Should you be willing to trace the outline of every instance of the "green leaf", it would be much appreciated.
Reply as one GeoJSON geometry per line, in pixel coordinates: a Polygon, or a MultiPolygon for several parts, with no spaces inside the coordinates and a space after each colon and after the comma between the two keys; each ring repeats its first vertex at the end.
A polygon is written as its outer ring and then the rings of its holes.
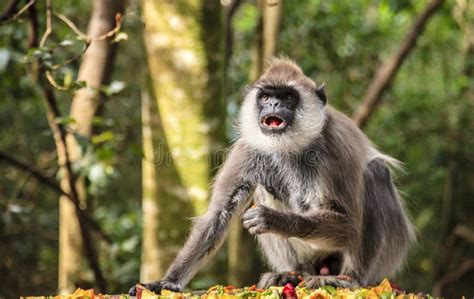
{"type": "Polygon", "coordinates": [[[109,147],[101,147],[95,150],[95,152],[98,159],[98,160],[106,162],[112,161],[112,160],[114,157],[115,152],[113,148],[109,147]]]}
{"type": "Polygon", "coordinates": [[[394,294],[391,292],[388,291],[384,292],[379,296],[383,299],[389,299],[394,298],[394,294]]]}
{"type": "Polygon", "coordinates": [[[321,289],[323,289],[332,295],[336,295],[336,288],[333,286],[329,285],[325,285],[321,287],[323,288],[321,289]]]}
{"type": "Polygon", "coordinates": [[[68,125],[76,123],[75,119],[69,116],[65,116],[63,117],[57,117],[55,120],[57,124],[66,125],[68,125]]]}
{"type": "Polygon", "coordinates": [[[75,90],[78,90],[86,87],[87,86],[86,82],[81,80],[82,81],[74,81],[71,87],[75,90]]]}
{"type": "Polygon", "coordinates": [[[92,139],[91,138],[93,144],[98,144],[108,142],[113,140],[114,139],[114,135],[113,132],[109,131],[106,131],[98,135],[93,136],[92,139]]]}
{"type": "Polygon", "coordinates": [[[124,32],[120,32],[115,36],[114,41],[115,42],[125,41],[128,40],[128,34],[124,32]]]}
{"type": "Polygon", "coordinates": [[[73,76],[72,72],[66,72],[63,78],[63,86],[67,88],[71,87],[71,86],[73,82],[73,76]]]}
{"type": "Polygon", "coordinates": [[[108,96],[112,96],[111,95],[117,94],[122,91],[125,87],[126,86],[124,82],[120,81],[113,81],[109,86],[105,86],[100,89],[108,96]]]}
{"type": "Polygon", "coordinates": [[[98,125],[102,125],[104,122],[104,118],[100,116],[94,116],[92,120],[92,124],[96,126],[98,125]]]}
{"type": "Polygon", "coordinates": [[[66,39],[62,41],[58,44],[61,46],[65,47],[73,45],[75,43],[72,40],[66,39]]]}

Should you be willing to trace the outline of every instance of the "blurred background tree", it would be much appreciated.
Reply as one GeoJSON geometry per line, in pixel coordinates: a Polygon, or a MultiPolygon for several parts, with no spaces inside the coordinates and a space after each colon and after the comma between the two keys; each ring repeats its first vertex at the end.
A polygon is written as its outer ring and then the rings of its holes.
{"type": "MultiPolygon", "coordinates": [[[[378,105],[367,120],[364,130],[380,149],[405,163],[406,173],[400,173],[397,181],[418,231],[419,243],[412,251],[405,270],[393,280],[407,290],[429,292],[451,298],[474,294],[474,162],[474,0],[429,1],[373,0],[332,1],[308,0],[295,2],[272,0],[170,1],[113,1],[114,5],[98,0],[88,2],[52,1],[50,24],[47,16],[49,0],[12,0],[0,3],[0,160],[3,169],[0,180],[0,296],[8,298],[31,294],[51,294],[78,286],[103,288],[109,293],[124,292],[139,279],[155,279],[161,276],[189,229],[189,217],[202,212],[207,203],[209,181],[224,156],[223,150],[236,136],[233,126],[245,86],[257,77],[269,56],[281,53],[296,60],[307,74],[319,83],[325,83],[330,103],[350,116],[357,111],[377,73],[401,48],[414,22],[431,5],[435,6],[425,26],[385,90],[378,105]],[[118,48],[115,56],[106,51],[105,62],[94,63],[88,75],[82,71],[99,41],[107,49],[118,48]],[[73,243],[65,248],[61,234],[76,219],[83,222],[82,229],[71,234],[73,243]],[[90,109],[74,109],[78,97],[87,91],[95,106],[90,109]],[[72,151],[69,170],[65,161],[61,136],[67,138],[66,148],[72,151]],[[70,255],[71,274],[65,276],[63,254],[70,255]],[[73,203],[67,218],[61,210],[64,203],[73,203]],[[94,25],[94,16],[108,20],[108,25],[94,25]],[[105,14],[95,15],[101,5],[107,5],[105,14]],[[49,25],[52,31],[42,43],[42,38],[49,25]],[[83,236],[90,236],[89,246],[83,244],[83,236]],[[123,17],[115,18],[126,7],[123,17]],[[151,208],[142,213],[140,206],[151,208]]],[[[253,284],[261,268],[254,243],[234,224],[226,248],[191,281],[191,288],[204,288],[217,283],[253,284]]]]}

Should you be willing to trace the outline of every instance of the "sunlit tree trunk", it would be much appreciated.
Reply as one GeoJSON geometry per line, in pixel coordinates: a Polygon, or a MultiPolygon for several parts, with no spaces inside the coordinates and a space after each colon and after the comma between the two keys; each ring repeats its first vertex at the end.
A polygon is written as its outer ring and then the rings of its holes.
{"type": "MultiPolygon", "coordinates": [[[[257,280],[262,265],[257,256],[255,241],[243,227],[240,220],[236,219],[231,225],[228,241],[228,253],[229,283],[234,285],[241,286],[251,284],[257,280]]],[[[255,40],[252,50],[252,66],[250,72],[250,81],[255,81],[262,73],[266,64],[277,52],[278,39],[282,12],[283,0],[262,0],[258,2],[261,15],[258,25],[255,40]]]]}
{"type": "Polygon", "coordinates": [[[271,57],[277,53],[279,35],[283,6],[283,0],[261,0],[257,2],[261,15],[257,26],[257,30],[254,43],[252,47],[252,64],[250,72],[250,81],[255,81],[262,73],[266,65],[269,61],[271,57]]]}
{"type": "Polygon", "coordinates": [[[282,10],[283,0],[262,0],[262,12],[263,26],[262,30],[263,34],[262,53],[263,67],[265,67],[265,63],[273,56],[277,53],[278,43],[280,30],[280,26],[282,10]]]}
{"type": "Polygon", "coordinates": [[[145,97],[142,102],[144,129],[143,142],[145,153],[143,164],[143,216],[144,222],[141,275],[141,281],[157,280],[161,277],[179,248],[189,228],[188,216],[203,213],[208,204],[210,178],[222,158],[218,151],[223,148],[225,137],[225,107],[222,95],[222,64],[223,60],[221,26],[221,6],[212,1],[164,1],[142,0],[142,8],[145,25],[145,41],[154,97],[158,106],[156,107],[145,97]]]}
{"type": "MultiPolygon", "coordinates": [[[[74,122],[71,126],[76,133],[87,138],[91,137],[93,128],[92,121],[101,107],[103,99],[98,89],[109,81],[115,46],[110,39],[98,41],[93,41],[83,56],[81,66],[79,71],[78,80],[86,82],[87,87],[77,91],[72,101],[70,115],[74,122]]],[[[68,198],[61,196],[60,201],[60,216],[58,288],[60,293],[69,293],[75,290],[78,280],[84,279],[84,254],[79,225],[74,206],[68,198]]],[[[115,15],[124,11],[125,2],[112,0],[95,0],[93,4],[93,9],[88,31],[88,36],[94,38],[98,37],[112,30],[116,25],[115,15]]],[[[67,134],[67,145],[71,161],[78,161],[82,155],[79,145],[72,134],[67,134]]],[[[76,181],[76,187],[82,208],[86,208],[86,190],[83,178],[79,177],[76,181]]],[[[65,158],[64,153],[58,152],[59,165],[64,165],[65,158]]],[[[69,191],[67,179],[61,179],[61,185],[64,190],[69,191]]]]}

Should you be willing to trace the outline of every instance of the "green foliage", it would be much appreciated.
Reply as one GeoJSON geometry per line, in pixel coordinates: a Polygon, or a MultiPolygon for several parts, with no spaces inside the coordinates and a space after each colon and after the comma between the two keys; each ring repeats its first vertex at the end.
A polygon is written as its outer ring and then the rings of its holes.
{"type": "MultiPolygon", "coordinates": [[[[140,167],[141,163],[139,94],[141,81],[136,79],[145,62],[141,45],[141,24],[137,18],[130,17],[122,24],[133,34],[130,38],[125,32],[118,33],[114,42],[120,42],[119,65],[115,68],[112,83],[102,87],[100,91],[113,98],[102,116],[94,118],[95,129],[100,133],[90,139],[74,134],[85,157],[73,166],[74,171],[85,175],[93,216],[114,241],[110,247],[98,242],[100,261],[109,284],[109,292],[122,292],[138,280],[139,266],[139,245],[141,240],[140,195],[140,167]]],[[[34,59],[41,59],[57,85],[66,91],[55,90],[62,116],[55,121],[70,129],[76,122],[68,115],[73,92],[86,86],[77,80],[77,72],[85,43],[72,32],[66,25],[55,19],[53,23],[54,34],[50,36],[45,47],[28,49],[28,23],[22,16],[20,21],[0,26],[0,131],[0,149],[40,169],[52,179],[60,179],[56,160],[54,140],[46,120],[45,108],[41,92],[32,73],[34,59]]],[[[0,297],[12,298],[30,294],[55,294],[57,286],[58,252],[58,194],[39,183],[29,175],[2,163],[2,173],[0,177],[0,242],[4,244],[0,248],[0,297]]],[[[54,10],[68,16],[82,31],[86,31],[90,10],[90,3],[69,1],[54,2],[54,10]]],[[[37,5],[40,28],[40,38],[44,27],[44,5],[40,0],[37,5]]],[[[137,11],[129,10],[129,15],[138,15],[137,11]]],[[[89,287],[91,282],[84,282],[83,287],[89,287]]],[[[1,3],[0,12],[5,7],[1,3]]],[[[82,277],[88,281],[92,277],[82,277]]]]}

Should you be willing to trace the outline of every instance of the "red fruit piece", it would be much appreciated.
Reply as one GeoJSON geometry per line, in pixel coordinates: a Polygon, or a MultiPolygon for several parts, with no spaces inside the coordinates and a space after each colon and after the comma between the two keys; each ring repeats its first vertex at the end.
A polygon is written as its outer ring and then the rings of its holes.
{"type": "Polygon", "coordinates": [[[403,289],[399,286],[396,284],[392,282],[389,282],[392,289],[397,292],[399,293],[403,293],[403,289]]]}
{"type": "Polygon", "coordinates": [[[256,285],[255,284],[247,288],[248,291],[255,291],[256,289],[256,285]]]}
{"type": "Polygon", "coordinates": [[[137,299],[141,299],[142,294],[144,287],[141,285],[137,284],[136,287],[136,297],[137,299]]]}
{"type": "Polygon", "coordinates": [[[297,298],[294,285],[290,283],[287,283],[284,287],[282,291],[283,298],[288,299],[295,299],[297,298]]]}

